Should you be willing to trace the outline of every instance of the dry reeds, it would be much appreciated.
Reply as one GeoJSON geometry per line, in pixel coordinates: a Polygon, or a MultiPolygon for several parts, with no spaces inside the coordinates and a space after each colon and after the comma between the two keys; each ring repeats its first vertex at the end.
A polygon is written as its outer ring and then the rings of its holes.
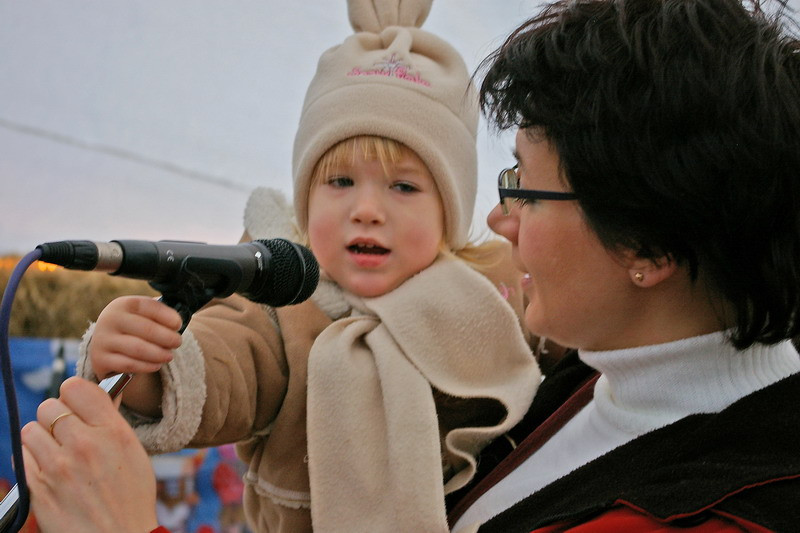
{"type": "MultiPolygon", "coordinates": [[[[80,338],[89,325],[109,302],[118,296],[134,294],[155,296],[159,294],[144,281],[121,278],[93,272],[72,271],[37,262],[26,271],[16,292],[9,324],[9,335],[21,337],[66,338],[80,338]]],[[[0,258],[0,288],[5,289],[13,269],[20,259],[15,257],[0,258]]]]}

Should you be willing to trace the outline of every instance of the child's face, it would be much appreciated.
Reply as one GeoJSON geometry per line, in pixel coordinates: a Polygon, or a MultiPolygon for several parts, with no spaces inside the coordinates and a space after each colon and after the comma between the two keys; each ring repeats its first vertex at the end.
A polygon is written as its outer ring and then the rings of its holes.
{"type": "Polygon", "coordinates": [[[404,149],[402,158],[395,163],[387,163],[386,168],[377,160],[365,160],[361,154],[356,155],[355,160],[333,168],[312,186],[309,199],[308,230],[311,248],[321,267],[329,277],[349,292],[362,297],[375,297],[389,292],[432,263],[439,253],[444,231],[444,216],[440,196],[432,176],[421,159],[410,150],[404,149]]]}

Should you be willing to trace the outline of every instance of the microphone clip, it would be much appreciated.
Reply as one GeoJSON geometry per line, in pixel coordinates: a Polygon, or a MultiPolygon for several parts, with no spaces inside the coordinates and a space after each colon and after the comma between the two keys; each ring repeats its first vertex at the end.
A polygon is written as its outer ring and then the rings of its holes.
{"type": "Polygon", "coordinates": [[[158,300],[178,311],[182,319],[182,325],[179,332],[183,333],[189,323],[191,316],[214,298],[228,296],[234,292],[236,285],[242,276],[241,270],[236,263],[229,261],[209,258],[187,257],[181,264],[177,273],[168,281],[152,281],[148,284],[163,295],[158,300]]]}

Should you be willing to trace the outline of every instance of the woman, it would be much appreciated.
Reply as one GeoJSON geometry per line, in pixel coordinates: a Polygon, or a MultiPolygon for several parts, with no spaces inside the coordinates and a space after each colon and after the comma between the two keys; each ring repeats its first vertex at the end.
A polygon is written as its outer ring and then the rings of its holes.
{"type": "Polygon", "coordinates": [[[555,3],[516,30],[490,59],[481,90],[482,107],[501,129],[517,126],[515,167],[500,174],[501,204],[488,216],[491,229],[511,240],[516,265],[525,272],[526,323],[532,332],[579,350],[544,381],[525,420],[509,434],[520,445],[511,453],[501,451],[499,441],[483,453],[483,469],[503,461],[469,492],[452,498],[450,518],[453,531],[625,531],[696,527],[698,531],[794,530],[800,522],[800,462],[796,444],[800,359],[789,339],[796,335],[800,282],[800,59],[798,41],[756,7],[750,12],[736,0],[581,0],[555,3]]]}

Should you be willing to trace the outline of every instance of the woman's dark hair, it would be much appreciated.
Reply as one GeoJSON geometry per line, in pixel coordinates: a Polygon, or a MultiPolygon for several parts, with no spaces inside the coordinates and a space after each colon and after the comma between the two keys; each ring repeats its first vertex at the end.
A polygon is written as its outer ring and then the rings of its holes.
{"type": "Polygon", "coordinates": [[[743,6],[739,0],[571,0],[554,3],[518,28],[481,66],[486,70],[480,93],[482,110],[500,130],[516,126],[543,132],[558,150],[565,179],[577,194],[588,223],[608,249],[631,249],[647,259],[668,258],[688,266],[691,275],[707,280],[715,296],[732,305],[735,313],[731,340],[740,349],[757,342],[772,343],[799,335],[798,310],[800,303],[800,49],[792,21],[781,4],[770,14],[758,4],[743,6]]]}

